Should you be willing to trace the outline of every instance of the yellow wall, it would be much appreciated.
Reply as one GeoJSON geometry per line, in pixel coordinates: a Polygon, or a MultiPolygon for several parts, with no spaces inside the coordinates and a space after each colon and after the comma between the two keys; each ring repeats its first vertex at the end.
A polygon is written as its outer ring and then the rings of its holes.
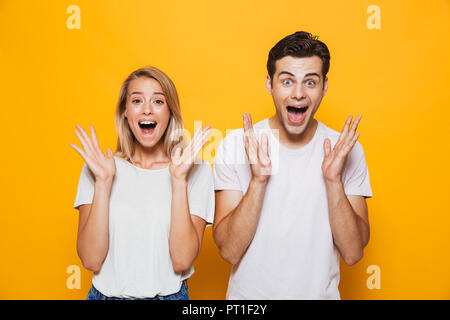
{"type": "MultiPolygon", "coordinates": [[[[72,265],[82,266],[76,252],[77,211],[72,208],[83,160],[68,146],[71,141],[79,144],[73,130],[77,123],[85,127],[94,123],[103,148],[115,146],[116,138],[113,123],[115,105],[121,83],[132,70],[145,65],[156,65],[172,77],[180,93],[185,126],[190,131],[196,119],[223,131],[241,126],[242,112],[250,112],[255,122],[272,115],[274,110],[271,98],[265,91],[266,61],[268,50],[281,38],[298,30],[306,30],[318,35],[329,47],[332,55],[328,92],[316,116],[323,122],[339,131],[348,114],[362,114],[360,141],[364,147],[369,168],[374,197],[368,201],[371,226],[371,240],[361,261],[353,267],[341,266],[341,292],[344,299],[450,299],[450,218],[448,206],[449,180],[450,96],[449,92],[450,2],[445,0],[423,1],[349,1],[131,1],[89,0],[53,1],[4,1],[0,2],[0,57],[1,123],[0,198],[2,205],[0,216],[0,299],[84,299],[89,289],[92,273],[81,268],[81,289],[68,289],[66,269],[72,265]],[[68,5],[78,5],[81,10],[81,28],[70,30],[66,25],[68,5]],[[380,267],[381,289],[368,289],[366,269],[372,265],[380,267]],[[370,4],[380,7],[381,29],[368,29],[366,21],[372,15],[365,12],[370,4]]],[[[209,227],[205,233],[204,246],[195,266],[197,270],[190,282],[190,294],[192,299],[222,299],[225,295],[230,267],[220,258],[209,227]]]]}

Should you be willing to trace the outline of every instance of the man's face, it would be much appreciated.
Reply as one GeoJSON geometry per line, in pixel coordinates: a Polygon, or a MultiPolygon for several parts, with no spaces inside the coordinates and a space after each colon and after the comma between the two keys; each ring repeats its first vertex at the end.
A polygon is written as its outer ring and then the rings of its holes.
{"type": "Polygon", "coordinates": [[[297,57],[287,56],[276,61],[275,65],[276,69],[272,79],[268,76],[266,80],[266,87],[268,91],[272,96],[276,109],[277,117],[280,124],[289,135],[301,135],[312,123],[316,112],[327,89],[328,83],[328,79],[323,79],[322,70],[322,62],[320,58],[316,56],[299,58],[297,57]]]}

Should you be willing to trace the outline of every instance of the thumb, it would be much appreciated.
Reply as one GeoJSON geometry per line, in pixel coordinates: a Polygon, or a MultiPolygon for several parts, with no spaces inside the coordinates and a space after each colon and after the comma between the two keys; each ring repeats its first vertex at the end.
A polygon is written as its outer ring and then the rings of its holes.
{"type": "Polygon", "coordinates": [[[113,152],[111,148],[109,148],[108,147],[107,152],[108,157],[113,157],[113,152]]]}

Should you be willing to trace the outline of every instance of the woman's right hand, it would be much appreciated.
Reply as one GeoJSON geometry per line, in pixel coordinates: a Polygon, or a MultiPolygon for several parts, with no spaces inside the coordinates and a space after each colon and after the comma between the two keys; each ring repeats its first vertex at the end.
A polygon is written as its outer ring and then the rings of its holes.
{"type": "Polygon", "coordinates": [[[103,153],[99,145],[96,135],[94,127],[90,126],[92,139],[91,139],[81,126],[77,125],[74,131],[81,143],[84,150],[71,143],[70,146],[78,152],[85,161],[88,167],[94,175],[96,182],[112,182],[114,176],[116,171],[116,167],[112,149],[108,147],[106,154],[103,153]]]}

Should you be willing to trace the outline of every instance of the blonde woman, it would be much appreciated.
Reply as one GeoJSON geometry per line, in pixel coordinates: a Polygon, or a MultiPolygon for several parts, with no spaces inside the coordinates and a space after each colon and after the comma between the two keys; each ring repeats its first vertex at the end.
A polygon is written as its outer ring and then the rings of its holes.
{"type": "Polygon", "coordinates": [[[79,126],[74,130],[83,148],[70,144],[85,161],[81,173],[74,207],[79,210],[79,221],[77,241],[77,252],[85,268],[94,272],[91,289],[87,295],[87,300],[133,299],[181,300],[188,299],[187,280],[193,273],[193,263],[200,251],[205,226],[213,223],[214,209],[214,196],[211,166],[205,161],[194,161],[207,141],[210,127],[199,128],[187,146],[183,142],[183,125],[177,92],[173,83],[165,73],[153,67],[145,67],[132,72],[122,85],[116,111],[115,122],[118,133],[117,147],[115,154],[109,147],[105,154],[99,146],[94,127],[90,127],[91,137],[79,126]]]}

